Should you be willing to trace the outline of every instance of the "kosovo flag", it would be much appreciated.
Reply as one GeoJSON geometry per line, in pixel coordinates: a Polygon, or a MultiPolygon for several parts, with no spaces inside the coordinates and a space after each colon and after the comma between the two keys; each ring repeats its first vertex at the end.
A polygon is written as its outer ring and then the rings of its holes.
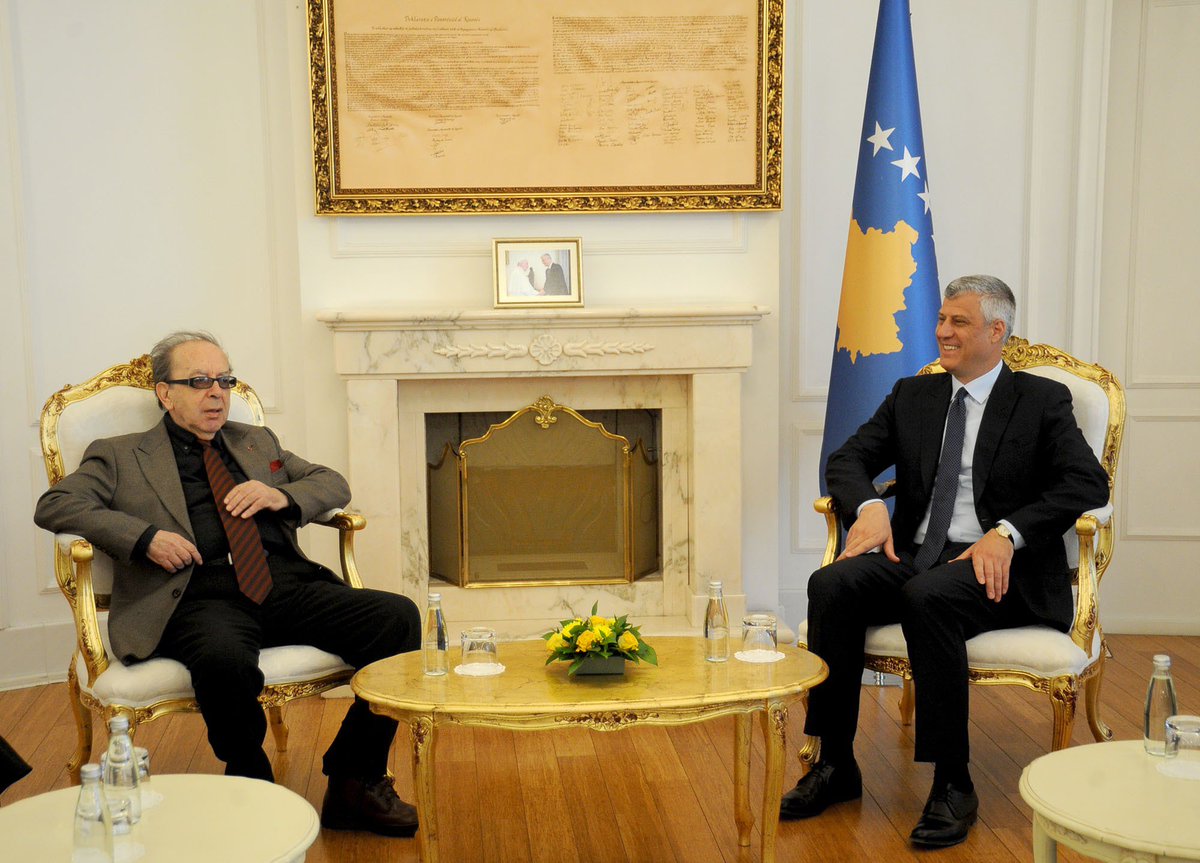
{"type": "Polygon", "coordinates": [[[900,377],[911,375],[938,356],[934,333],[940,299],[913,51],[908,0],[881,0],[862,131],[826,411],[820,466],[820,488],[825,493],[825,466],[828,459],[872,414],[900,377]]]}

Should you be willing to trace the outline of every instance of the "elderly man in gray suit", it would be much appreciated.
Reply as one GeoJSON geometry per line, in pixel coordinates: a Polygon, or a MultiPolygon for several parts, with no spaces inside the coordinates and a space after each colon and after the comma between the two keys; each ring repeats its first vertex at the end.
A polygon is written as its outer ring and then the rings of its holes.
{"type": "MultiPolygon", "coordinates": [[[[164,419],[148,431],[92,442],[78,469],[42,495],[34,519],[45,530],[81,534],[114,559],[109,633],[113,652],[126,663],[164,655],[187,666],[213,749],[230,774],[273,780],[272,767],[262,747],[268,725],[257,698],[264,683],[257,659],[261,648],[283,644],[309,644],[335,654],[354,667],[418,647],[421,616],[409,598],[389,592],[349,588],[328,570],[305,557],[296,541],[296,529],[324,512],[349,503],[350,489],[341,474],[287,452],[270,429],[228,421],[229,391],[236,383],[226,354],[212,335],[201,332],[175,332],[159,342],[151,352],[155,389],[164,419]]],[[[387,755],[398,723],[370,712],[366,703],[356,698],[323,761],[328,782],[321,823],[333,829],[363,829],[386,835],[411,836],[417,829],[416,809],[400,800],[387,777],[387,755]]]]}

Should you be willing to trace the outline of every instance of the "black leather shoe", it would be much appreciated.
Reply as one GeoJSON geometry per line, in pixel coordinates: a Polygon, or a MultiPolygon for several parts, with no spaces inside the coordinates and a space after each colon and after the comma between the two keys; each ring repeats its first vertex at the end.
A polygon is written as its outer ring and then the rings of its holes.
{"type": "Polygon", "coordinates": [[[367,781],[330,776],[322,807],[321,822],[323,827],[338,830],[363,830],[386,836],[411,837],[417,831],[418,821],[416,809],[399,798],[387,776],[367,781]]]}
{"type": "Polygon", "coordinates": [[[780,815],[781,820],[788,821],[812,817],[819,814],[832,804],[860,798],[862,794],[862,783],[860,770],[855,762],[836,766],[826,762],[819,762],[796,784],[795,788],[785,794],[781,800],[780,815]]]}
{"type": "Polygon", "coordinates": [[[974,789],[966,793],[951,783],[932,789],[920,819],[910,835],[910,842],[917,847],[940,848],[956,845],[964,841],[977,818],[979,801],[974,789]]]}

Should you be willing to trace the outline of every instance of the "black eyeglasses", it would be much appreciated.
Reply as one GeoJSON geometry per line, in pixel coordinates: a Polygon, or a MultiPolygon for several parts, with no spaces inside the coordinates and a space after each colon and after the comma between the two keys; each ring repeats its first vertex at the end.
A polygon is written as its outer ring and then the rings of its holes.
{"type": "Polygon", "coordinates": [[[208,390],[215,384],[226,390],[233,388],[237,385],[238,379],[231,375],[222,375],[214,378],[206,375],[201,375],[183,379],[165,380],[167,384],[187,385],[193,389],[208,390]]]}

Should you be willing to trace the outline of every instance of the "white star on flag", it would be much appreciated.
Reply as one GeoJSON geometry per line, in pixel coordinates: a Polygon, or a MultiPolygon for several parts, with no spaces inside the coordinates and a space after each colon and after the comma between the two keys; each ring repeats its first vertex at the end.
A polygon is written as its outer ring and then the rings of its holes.
{"type": "Polygon", "coordinates": [[[865,139],[874,146],[873,156],[877,155],[881,148],[885,148],[892,151],[893,149],[888,140],[891,133],[895,131],[895,127],[883,131],[881,127],[877,120],[875,123],[875,133],[865,139]]]}
{"type": "Polygon", "coordinates": [[[911,155],[906,146],[904,149],[904,156],[902,159],[893,161],[889,163],[902,169],[901,183],[910,175],[913,175],[919,178],[921,177],[917,168],[917,164],[922,157],[911,155]]]}
{"type": "Polygon", "coordinates": [[[930,196],[927,182],[924,186],[924,191],[917,194],[917,197],[924,202],[924,212],[927,214],[930,208],[930,196]]]}

